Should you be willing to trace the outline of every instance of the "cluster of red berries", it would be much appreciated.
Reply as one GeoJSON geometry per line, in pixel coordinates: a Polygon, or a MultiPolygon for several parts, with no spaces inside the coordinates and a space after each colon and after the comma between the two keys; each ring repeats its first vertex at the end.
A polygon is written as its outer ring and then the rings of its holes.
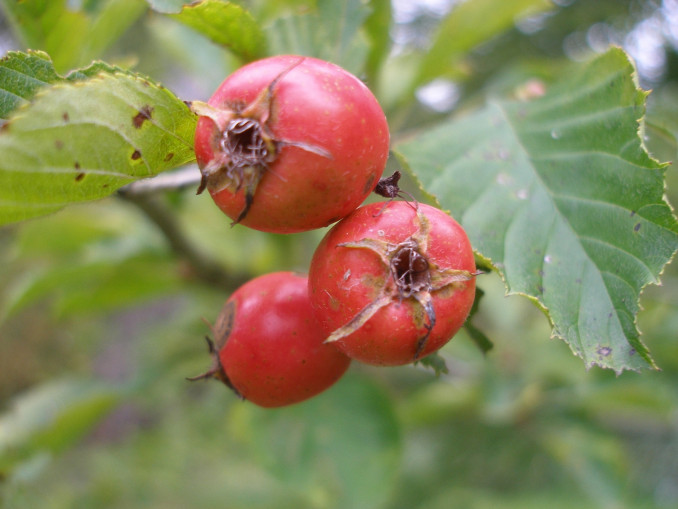
{"type": "Polygon", "coordinates": [[[475,265],[471,245],[462,227],[444,211],[413,201],[391,201],[402,193],[397,184],[399,174],[381,179],[389,152],[389,132],[386,117],[372,93],[359,79],[334,64],[308,57],[278,56],[250,63],[227,77],[207,103],[192,102],[191,107],[199,116],[194,146],[202,177],[199,193],[206,189],[218,206],[235,222],[266,232],[293,233],[335,224],[317,247],[307,276],[286,272],[271,273],[251,280],[231,294],[212,330],[215,342],[208,340],[215,364],[201,378],[218,378],[243,398],[265,407],[283,406],[305,400],[327,389],[343,375],[352,359],[381,367],[413,363],[438,350],[462,327],[475,297],[475,265]],[[392,200],[359,207],[372,191],[392,200]]]}

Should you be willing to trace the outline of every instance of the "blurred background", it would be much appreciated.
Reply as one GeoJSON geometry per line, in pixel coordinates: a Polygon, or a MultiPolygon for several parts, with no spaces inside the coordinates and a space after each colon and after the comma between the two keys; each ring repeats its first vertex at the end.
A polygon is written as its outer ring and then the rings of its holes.
{"type": "MultiPolygon", "coordinates": [[[[645,289],[638,326],[661,371],[617,374],[584,366],[561,340],[551,339],[548,319],[526,299],[504,296],[503,282],[492,273],[477,280],[484,295],[474,322],[495,344],[485,355],[463,331],[441,351],[450,372],[439,376],[420,366],[378,369],[355,364],[336,386],[313,400],[288,408],[267,411],[239,401],[219,383],[188,383],[184,378],[202,373],[210,362],[202,339],[236,282],[271,270],[305,271],[322,231],[284,236],[259,233],[239,227],[231,229],[212,202],[188,187],[155,196],[143,206],[119,197],[69,208],[52,216],[0,229],[0,501],[6,508],[353,508],[424,509],[473,508],[676,508],[678,499],[678,267],[667,266],[660,286],[645,289]],[[169,222],[162,230],[148,210],[157,212],[169,222]],[[220,277],[205,276],[216,263],[220,277]]],[[[585,60],[613,45],[622,46],[636,61],[641,87],[653,90],[648,102],[648,148],[660,160],[675,160],[678,129],[678,0],[554,0],[548,9],[520,19],[468,45],[458,77],[432,80],[409,97],[398,89],[397,73],[430,46],[432,35],[460,4],[452,0],[393,0],[389,25],[392,43],[379,75],[364,76],[386,109],[394,137],[480,105],[488,96],[506,95],[533,76],[547,80],[568,62],[585,60]]],[[[142,1],[121,38],[92,54],[52,56],[60,73],[87,63],[94,56],[147,74],[185,99],[205,100],[238,63],[230,54],[171,18],[149,11],[142,1]]],[[[239,1],[271,32],[316,2],[239,1]]],[[[26,44],[5,15],[0,18],[0,50],[26,50],[26,44]]],[[[94,15],[105,0],[65,1],[69,9],[94,15]]],[[[667,172],[669,201],[678,204],[678,176],[671,166],[667,172]]],[[[501,9],[502,1],[470,0],[491,8],[501,9]]]]}

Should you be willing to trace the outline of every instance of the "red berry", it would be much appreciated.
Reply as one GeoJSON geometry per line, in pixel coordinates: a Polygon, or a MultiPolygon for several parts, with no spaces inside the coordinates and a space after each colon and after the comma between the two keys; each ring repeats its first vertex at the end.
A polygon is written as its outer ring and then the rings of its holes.
{"type": "Polygon", "coordinates": [[[463,228],[452,218],[440,210],[426,205],[403,202],[392,202],[387,205],[376,203],[359,208],[332,228],[320,243],[312,259],[309,275],[309,291],[312,305],[317,318],[328,335],[328,339],[351,358],[373,365],[400,365],[410,363],[436,351],[451,339],[465,322],[475,297],[475,266],[472,248],[463,228]]]}
{"type": "Polygon", "coordinates": [[[287,55],[262,59],[240,68],[224,81],[207,103],[192,102],[192,109],[200,115],[195,136],[195,153],[204,178],[200,189],[207,188],[217,205],[234,221],[258,230],[281,233],[298,232],[326,226],[342,218],[358,207],[375,187],[384,169],[389,149],[389,130],[384,113],[370,90],[356,77],[334,64],[313,58],[287,55]]]}
{"type": "Polygon", "coordinates": [[[322,343],[326,336],[313,316],[307,291],[307,277],[288,272],[278,272],[255,278],[237,289],[227,301],[214,328],[216,347],[210,343],[210,348],[215,356],[215,363],[212,369],[205,374],[190,380],[214,377],[224,382],[243,398],[263,407],[275,407],[293,404],[316,395],[333,385],[346,371],[351,360],[331,345],[322,343]]]}

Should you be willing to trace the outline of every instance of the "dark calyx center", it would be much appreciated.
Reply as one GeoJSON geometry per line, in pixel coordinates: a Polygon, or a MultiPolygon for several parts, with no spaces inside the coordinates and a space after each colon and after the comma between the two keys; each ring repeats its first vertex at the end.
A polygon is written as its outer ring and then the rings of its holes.
{"type": "Polygon", "coordinates": [[[263,165],[267,162],[269,152],[263,137],[261,125],[257,120],[245,118],[238,118],[230,121],[223,135],[221,142],[221,146],[223,150],[230,158],[230,163],[232,167],[241,167],[263,165]]]}
{"type": "Polygon", "coordinates": [[[431,285],[431,279],[428,260],[413,246],[407,245],[400,248],[393,256],[390,264],[392,273],[401,298],[406,298],[420,291],[430,291],[431,285]]]}

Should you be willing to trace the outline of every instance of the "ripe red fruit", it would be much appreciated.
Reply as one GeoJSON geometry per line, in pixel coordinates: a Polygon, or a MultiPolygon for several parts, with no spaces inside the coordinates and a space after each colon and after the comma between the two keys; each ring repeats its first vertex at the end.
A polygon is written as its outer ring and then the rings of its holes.
{"type": "Polygon", "coordinates": [[[251,63],[237,70],[224,81],[207,103],[192,102],[191,107],[200,116],[195,135],[195,152],[203,177],[200,191],[206,187],[216,203],[234,222],[267,232],[292,233],[326,226],[342,218],[358,207],[375,187],[384,169],[389,149],[389,130],[384,113],[370,90],[356,77],[334,64],[313,58],[287,55],[268,58],[251,63]]]}
{"type": "Polygon", "coordinates": [[[307,277],[288,272],[278,272],[255,278],[237,289],[227,301],[213,329],[216,345],[207,340],[215,359],[213,367],[206,374],[190,379],[217,378],[235,391],[237,395],[263,407],[275,407],[293,404],[314,396],[328,388],[342,376],[350,364],[350,359],[331,345],[323,343],[325,336],[313,316],[307,291],[307,277]]]}
{"type": "Polygon", "coordinates": [[[402,365],[418,360],[436,351],[451,339],[462,326],[470,311],[475,297],[475,264],[471,245],[462,227],[452,218],[440,210],[427,205],[402,202],[392,202],[387,205],[376,203],[359,208],[332,228],[321,242],[313,256],[309,274],[309,294],[316,317],[329,336],[327,340],[353,359],[376,365],[402,365]]]}

